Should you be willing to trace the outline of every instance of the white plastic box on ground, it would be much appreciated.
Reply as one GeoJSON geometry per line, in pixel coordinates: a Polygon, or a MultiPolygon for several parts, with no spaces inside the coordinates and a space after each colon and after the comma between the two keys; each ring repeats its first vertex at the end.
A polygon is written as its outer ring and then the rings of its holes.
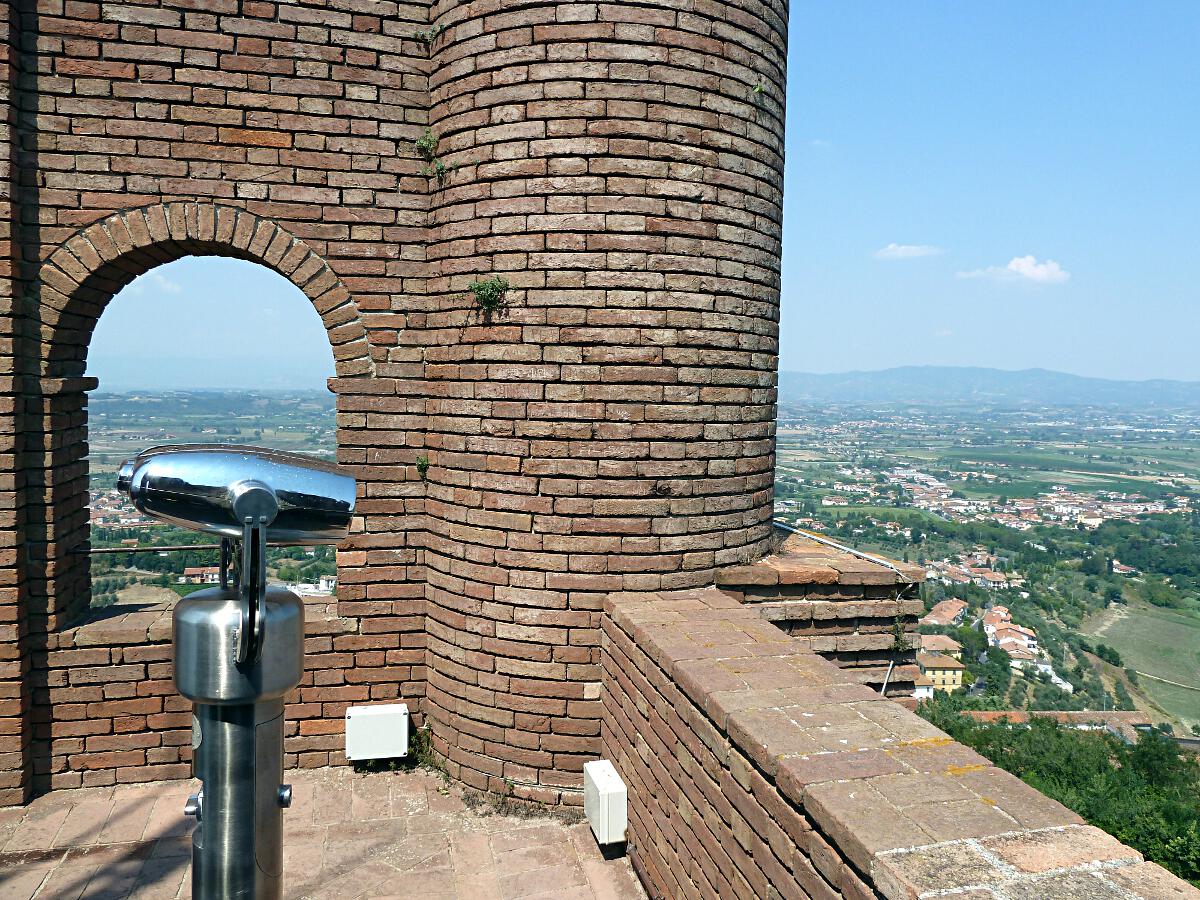
{"type": "Polygon", "coordinates": [[[599,845],[619,844],[626,840],[628,795],[626,786],[609,760],[596,760],[584,764],[584,796],[585,814],[599,845]]]}

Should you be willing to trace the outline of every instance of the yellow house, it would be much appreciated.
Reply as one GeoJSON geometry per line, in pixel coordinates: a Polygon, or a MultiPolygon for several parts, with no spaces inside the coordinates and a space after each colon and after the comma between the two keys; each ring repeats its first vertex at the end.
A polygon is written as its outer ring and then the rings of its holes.
{"type": "Polygon", "coordinates": [[[921,635],[921,649],[930,653],[939,653],[961,661],[962,653],[962,645],[948,636],[939,634],[921,635]]]}
{"type": "Polygon", "coordinates": [[[920,652],[917,656],[917,661],[921,674],[930,680],[934,689],[950,693],[962,688],[965,665],[960,661],[944,654],[920,652]]]}

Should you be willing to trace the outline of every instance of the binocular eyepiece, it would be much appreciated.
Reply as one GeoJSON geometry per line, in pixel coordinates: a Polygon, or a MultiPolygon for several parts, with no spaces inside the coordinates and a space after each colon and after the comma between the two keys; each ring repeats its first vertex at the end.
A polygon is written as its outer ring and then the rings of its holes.
{"type": "Polygon", "coordinates": [[[330,463],[302,455],[254,447],[197,444],[154,447],[125,462],[118,472],[117,487],[142,513],[180,526],[236,540],[242,538],[247,517],[264,526],[266,543],[273,546],[337,544],[346,538],[355,505],[355,480],[330,463]]]}

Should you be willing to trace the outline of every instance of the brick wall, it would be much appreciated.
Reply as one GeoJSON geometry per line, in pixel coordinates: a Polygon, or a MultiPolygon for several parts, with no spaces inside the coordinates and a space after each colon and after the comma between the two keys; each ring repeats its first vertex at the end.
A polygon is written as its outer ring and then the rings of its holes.
{"type": "MultiPolygon", "coordinates": [[[[188,254],[236,255],[271,267],[305,291],[326,324],[336,362],[339,456],[360,478],[359,517],[339,559],[341,616],[351,632],[329,637],[320,657],[331,662],[309,696],[333,718],[337,703],[393,698],[402,691],[418,708],[424,684],[424,588],[419,555],[423,491],[412,465],[423,444],[424,403],[407,321],[424,303],[424,229],[429,195],[411,144],[427,121],[427,54],[413,35],[426,21],[426,8],[371,1],[283,3],[223,0],[139,3],[47,1],[5,5],[4,58],[7,120],[1,162],[13,202],[2,218],[5,255],[2,330],[23,340],[0,339],[0,374],[17,444],[10,454],[0,445],[0,468],[13,480],[4,545],[21,549],[7,622],[14,631],[1,714],[0,802],[19,802],[63,770],[44,753],[45,725],[54,720],[44,661],[64,651],[87,608],[86,513],[86,401],[81,376],[92,327],[113,294],[141,271],[188,254]]],[[[293,743],[301,763],[328,762],[341,740],[308,725],[307,742],[293,743]]]]}
{"type": "Polygon", "coordinates": [[[651,897],[910,899],[929,896],[971,898],[1119,897],[1164,900],[1197,896],[1196,890],[1002,770],[913,714],[880,696],[719,590],[612,596],[604,626],[603,752],[627,782],[630,798],[627,849],[651,897]]]}
{"type": "MultiPolygon", "coordinates": [[[[18,531],[22,499],[20,475],[16,465],[23,402],[19,382],[12,365],[0,366],[0,570],[0,805],[24,799],[27,780],[29,687],[24,676],[28,662],[23,634],[28,592],[21,583],[26,566],[18,531]]],[[[0,11],[0,122],[0,303],[8,313],[0,316],[0,358],[12,359],[15,353],[17,329],[13,311],[18,296],[17,283],[20,248],[17,218],[13,201],[18,174],[13,158],[17,117],[15,101],[19,74],[17,18],[14,4],[5,4],[0,11]]]]}
{"type": "Polygon", "coordinates": [[[846,677],[882,690],[886,682],[888,696],[911,697],[918,671],[914,658],[919,645],[917,618],[925,611],[917,590],[926,577],[923,568],[864,554],[796,532],[784,539],[776,553],[748,565],[730,567],[718,573],[715,581],[727,595],[749,606],[805,646],[846,670],[846,677]]]}
{"type": "Polygon", "coordinates": [[[580,765],[599,748],[599,625],[604,592],[705,585],[720,567],[760,557],[770,539],[782,174],[786,7],[774,1],[603,3],[481,1],[402,5],[385,0],[154,0],[136,3],[41,0],[13,9],[6,70],[15,85],[6,150],[18,163],[4,226],[18,234],[4,326],[24,339],[0,344],[0,384],[13,408],[14,454],[0,461],[15,481],[8,544],[23,549],[8,617],[17,639],[0,729],[10,736],[0,763],[0,802],[20,802],[33,786],[30,714],[45,722],[23,676],[86,611],[86,424],[84,365],[92,327],[115,292],[141,271],[191,253],[237,256],[269,266],[301,288],[324,319],[336,360],[339,459],[359,476],[361,516],[339,558],[339,615],[355,625],[340,641],[355,663],[322,689],[343,700],[402,696],[431,717],[435,747],[462,781],[543,801],[579,803],[580,765]],[[496,273],[512,283],[507,310],[487,318],[473,305],[468,283],[496,273]],[[451,171],[444,181],[424,176],[413,143],[429,126],[451,171]],[[432,464],[423,482],[413,463],[427,454],[432,464]]]}
{"type": "Polygon", "coordinates": [[[444,30],[431,47],[430,124],[453,171],[431,198],[428,288],[440,306],[425,319],[431,466],[428,499],[429,714],[435,722],[435,743],[460,779],[477,787],[503,788],[507,779],[518,796],[578,803],[581,764],[598,751],[599,618],[604,592],[707,584],[718,567],[760,556],[770,536],[782,171],[783,4],[763,2],[550,3],[476,0],[434,3],[430,19],[444,30]],[[508,309],[487,319],[471,303],[469,283],[499,274],[512,284],[508,309]]]}
{"type": "MultiPolygon", "coordinates": [[[[32,655],[33,730],[32,763],[36,790],[84,787],[191,777],[191,703],[177,694],[172,677],[171,612],[166,604],[131,610],[118,606],[95,611],[84,624],[67,628],[50,637],[47,648],[32,655]]],[[[394,633],[361,634],[362,619],[337,615],[337,603],[311,602],[306,604],[305,670],[300,685],[285,707],[285,766],[311,767],[344,762],[343,718],[350,704],[419,696],[420,682],[407,650],[392,646],[394,633]]]]}

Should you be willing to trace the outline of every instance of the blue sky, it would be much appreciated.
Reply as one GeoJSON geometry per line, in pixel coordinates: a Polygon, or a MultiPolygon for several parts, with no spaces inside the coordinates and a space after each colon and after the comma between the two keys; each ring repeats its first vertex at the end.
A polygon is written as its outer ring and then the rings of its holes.
{"type": "Polygon", "coordinates": [[[187,257],[143,273],[112,300],[101,316],[89,347],[88,373],[100,379],[100,390],[211,388],[234,389],[321,389],[333,371],[333,355],[321,319],[307,297],[286,279],[265,267],[247,261],[213,257],[187,257]]]}
{"type": "Polygon", "coordinates": [[[1200,76],[1200,4],[1183,1],[907,2],[792,3],[781,368],[812,371],[882,368],[902,364],[982,365],[1013,369],[1037,366],[1102,377],[1200,379],[1200,76]]]}
{"type": "MultiPolygon", "coordinates": [[[[1116,0],[967,3],[933,0],[834,2],[792,2],[788,112],[781,369],[824,372],[923,364],[1041,367],[1103,377],[1200,379],[1200,53],[1200,3],[1116,0]]],[[[164,387],[321,386],[333,365],[320,322],[303,296],[280,277],[251,264],[229,260],[186,259],[148,273],[116,299],[99,322],[88,365],[109,389],[145,386],[147,371],[164,387]]]]}

